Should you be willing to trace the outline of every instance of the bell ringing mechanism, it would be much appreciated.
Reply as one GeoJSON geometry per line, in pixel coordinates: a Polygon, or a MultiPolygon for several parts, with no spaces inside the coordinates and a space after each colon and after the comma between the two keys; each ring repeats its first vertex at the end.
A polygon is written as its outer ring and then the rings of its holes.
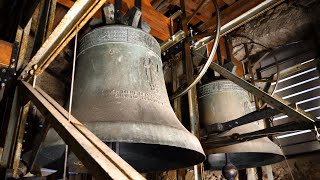
{"type": "MultiPolygon", "coordinates": [[[[199,105],[200,119],[203,126],[208,126],[217,123],[224,123],[241,117],[251,112],[249,94],[239,86],[228,80],[217,80],[200,87],[199,98],[199,105]]],[[[226,165],[226,152],[228,155],[229,162],[233,164],[240,169],[262,166],[275,163],[283,160],[281,149],[267,137],[257,139],[236,144],[219,147],[214,147],[215,144],[203,142],[202,144],[205,151],[208,156],[207,163],[207,169],[221,170],[226,165]]],[[[243,134],[263,129],[264,126],[262,122],[256,121],[232,129],[221,134],[221,136],[227,136],[236,133],[243,134]]],[[[211,138],[215,139],[215,136],[208,136],[208,140],[211,138]]]]}

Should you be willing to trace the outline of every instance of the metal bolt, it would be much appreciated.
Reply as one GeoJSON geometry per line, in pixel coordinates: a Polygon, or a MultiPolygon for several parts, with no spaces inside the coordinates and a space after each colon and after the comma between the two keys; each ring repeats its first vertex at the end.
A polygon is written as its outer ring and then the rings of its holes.
{"type": "Polygon", "coordinates": [[[32,75],[34,74],[34,70],[32,68],[30,71],[29,69],[29,74],[32,75]]]}
{"type": "Polygon", "coordinates": [[[11,61],[11,62],[15,62],[15,61],[14,57],[11,61]]]}
{"type": "Polygon", "coordinates": [[[2,73],[5,73],[6,71],[6,69],[2,69],[2,73]]]}
{"type": "Polygon", "coordinates": [[[35,70],[38,68],[37,64],[35,64],[31,67],[35,70]]]}
{"type": "Polygon", "coordinates": [[[12,68],[15,68],[15,64],[12,64],[11,63],[10,68],[14,69],[12,68]]]}

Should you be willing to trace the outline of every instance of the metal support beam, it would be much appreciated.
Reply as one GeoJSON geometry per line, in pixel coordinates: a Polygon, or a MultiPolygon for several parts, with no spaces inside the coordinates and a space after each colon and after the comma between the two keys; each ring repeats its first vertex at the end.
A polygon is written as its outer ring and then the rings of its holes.
{"type": "Polygon", "coordinates": [[[218,123],[212,124],[208,126],[204,129],[202,129],[201,133],[201,137],[211,134],[216,133],[220,133],[231,130],[232,129],[239,126],[257,121],[263,119],[271,117],[279,114],[280,113],[277,109],[267,108],[259,111],[255,111],[247,114],[243,116],[233,120],[222,123],[218,123]]]}
{"type": "MultiPolygon", "coordinates": [[[[190,121],[191,133],[195,135],[198,139],[200,134],[199,131],[200,128],[199,119],[198,104],[197,99],[197,95],[196,86],[195,86],[188,91],[188,95],[189,113],[190,121]]],[[[184,41],[184,48],[183,59],[185,59],[187,80],[188,84],[191,84],[194,80],[193,76],[194,74],[192,55],[189,41],[184,41]]],[[[182,20],[182,28],[185,33],[189,32],[188,31],[187,19],[185,9],[185,2],[184,0],[180,0],[180,4],[182,12],[183,19],[182,20]]],[[[194,170],[195,180],[200,180],[202,179],[201,168],[201,164],[194,166],[194,170]]]]}
{"type": "Polygon", "coordinates": [[[320,126],[320,121],[313,123],[312,122],[308,123],[298,123],[294,122],[280,125],[271,127],[248,133],[243,134],[239,134],[235,133],[229,136],[224,136],[220,137],[216,136],[211,136],[210,138],[206,139],[205,139],[201,142],[204,147],[210,143],[210,147],[219,147],[236,144],[239,143],[252,140],[257,139],[271,135],[286,133],[291,132],[296,132],[304,130],[310,130],[314,129],[315,126],[319,128],[320,126]]]}
{"type": "Polygon", "coordinates": [[[12,158],[14,154],[14,151],[15,143],[17,139],[16,137],[18,132],[19,122],[19,117],[21,110],[21,106],[22,102],[21,98],[20,89],[19,90],[18,87],[15,90],[14,97],[10,114],[10,117],[6,135],[5,136],[5,142],[3,150],[3,152],[0,163],[0,167],[7,168],[12,168],[10,167],[12,160],[12,158]]]}
{"type": "MultiPolygon", "coordinates": [[[[221,36],[225,35],[235,29],[248,22],[257,16],[284,1],[285,0],[265,0],[265,1],[261,3],[255,7],[251,9],[234,19],[225,24],[221,27],[221,36]]],[[[175,34],[170,38],[166,41],[161,44],[161,52],[165,52],[168,49],[186,37],[188,33],[177,32],[176,34],[175,34]],[[177,39],[172,37],[179,37],[179,41],[177,39]]],[[[209,33],[203,32],[204,36],[206,36],[193,45],[193,49],[199,49],[205,45],[209,42],[213,40],[214,37],[213,37],[209,35],[213,33],[209,33]]]]}
{"type": "Polygon", "coordinates": [[[19,178],[18,171],[19,171],[20,157],[21,156],[23,139],[25,132],[25,128],[28,115],[30,104],[30,102],[29,101],[22,109],[22,111],[19,120],[18,130],[16,143],[15,146],[14,155],[12,165],[13,173],[13,177],[17,178],[18,176],[19,178]]]}
{"type": "Polygon", "coordinates": [[[114,152],[104,143],[99,139],[82,124],[72,116],[70,117],[70,121],[67,120],[68,112],[65,110],[48,95],[44,92],[38,89],[34,89],[30,84],[22,81],[23,88],[30,99],[44,115],[48,111],[46,119],[55,130],[90,172],[97,179],[104,179],[108,178],[117,179],[133,179],[135,180],[146,179],[137,172],[114,152]]]}
{"type": "Polygon", "coordinates": [[[221,66],[215,63],[211,63],[210,68],[241,87],[260,99],[265,102],[272,106],[274,108],[287,115],[297,122],[305,121],[306,122],[315,122],[316,118],[310,114],[303,111],[303,109],[290,107],[288,102],[279,98],[275,96],[271,96],[271,95],[261,90],[248,82],[233,74],[229,71],[221,66]]]}
{"type": "Polygon", "coordinates": [[[87,22],[101,7],[107,0],[77,0],[61,21],[41,47],[33,57],[29,63],[18,78],[28,80],[32,77],[27,73],[36,65],[39,67],[36,72],[37,75],[43,72],[55,58],[59,53],[69,42],[76,34],[78,29],[82,28],[87,22]]]}

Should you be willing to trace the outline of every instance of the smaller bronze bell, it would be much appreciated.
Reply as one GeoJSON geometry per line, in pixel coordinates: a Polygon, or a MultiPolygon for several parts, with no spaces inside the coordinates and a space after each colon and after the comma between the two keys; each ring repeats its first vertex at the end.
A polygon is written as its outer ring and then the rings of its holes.
{"type": "MultiPolygon", "coordinates": [[[[249,97],[248,92],[232,82],[228,80],[219,80],[207,84],[200,87],[199,98],[199,102],[200,120],[203,126],[207,126],[216,123],[221,123],[233,120],[251,112],[249,97]]],[[[217,170],[221,170],[226,164],[226,158],[225,153],[228,153],[228,158],[232,164],[233,164],[239,169],[249,168],[262,166],[282,161],[283,157],[281,149],[267,137],[263,138],[257,139],[251,141],[215,148],[209,145],[202,145],[208,157],[207,161],[210,165],[210,169],[217,170]]],[[[263,124],[258,122],[255,122],[236,127],[225,133],[223,133],[223,136],[227,136],[236,133],[242,134],[259,130],[263,128],[263,124]]]]}

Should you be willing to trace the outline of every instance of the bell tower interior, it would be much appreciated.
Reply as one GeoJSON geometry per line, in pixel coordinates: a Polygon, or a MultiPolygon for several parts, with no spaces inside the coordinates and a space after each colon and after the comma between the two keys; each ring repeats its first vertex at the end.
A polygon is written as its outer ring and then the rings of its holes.
{"type": "Polygon", "coordinates": [[[72,180],[114,179],[151,180],[260,180],[319,179],[320,165],[320,53],[320,1],[315,0],[30,0],[0,0],[0,180],[20,179],[35,180],[67,179],[72,180]]]}

